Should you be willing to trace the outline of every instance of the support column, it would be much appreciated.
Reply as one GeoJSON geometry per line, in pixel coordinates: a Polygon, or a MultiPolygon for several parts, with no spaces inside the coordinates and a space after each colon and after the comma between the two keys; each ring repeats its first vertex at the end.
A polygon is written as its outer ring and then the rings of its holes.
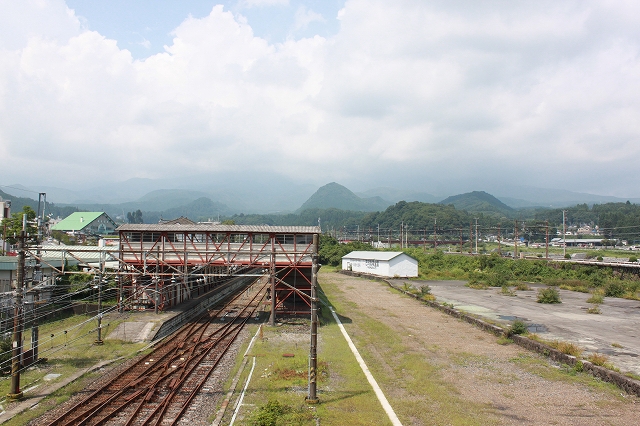
{"type": "Polygon", "coordinates": [[[318,234],[313,234],[313,241],[312,267],[311,284],[311,318],[309,372],[309,376],[308,395],[306,399],[308,403],[314,404],[319,402],[317,395],[317,338],[318,316],[317,280],[318,270],[318,234]]]}
{"type": "Polygon", "coordinates": [[[269,322],[271,326],[275,326],[275,314],[276,306],[275,283],[275,272],[276,270],[275,265],[276,261],[275,248],[275,235],[271,235],[271,245],[270,268],[270,277],[271,301],[271,309],[270,318],[269,322]]]}

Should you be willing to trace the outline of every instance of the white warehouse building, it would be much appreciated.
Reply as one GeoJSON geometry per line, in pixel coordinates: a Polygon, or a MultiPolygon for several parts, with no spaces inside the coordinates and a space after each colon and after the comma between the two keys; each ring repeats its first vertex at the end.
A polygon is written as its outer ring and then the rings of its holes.
{"type": "Polygon", "coordinates": [[[342,269],[347,270],[387,277],[418,277],[418,261],[403,252],[389,252],[367,251],[354,251],[342,257],[342,269]]]}

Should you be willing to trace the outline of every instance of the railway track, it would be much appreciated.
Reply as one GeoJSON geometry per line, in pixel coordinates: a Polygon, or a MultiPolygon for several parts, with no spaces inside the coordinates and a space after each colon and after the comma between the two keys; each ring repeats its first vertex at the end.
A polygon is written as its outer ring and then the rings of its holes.
{"type": "Polygon", "coordinates": [[[114,378],[101,386],[47,424],[51,426],[90,425],[163,426],[174,425],[183,417],[194,399],[249,319],[255,315],[266,292],[267,284],[261,284],[251,296],[244,288],[223,306],[215,310],[210,310],[194,321],[180,329],[167,339],[151,353],[142,357],[114,378]]]}

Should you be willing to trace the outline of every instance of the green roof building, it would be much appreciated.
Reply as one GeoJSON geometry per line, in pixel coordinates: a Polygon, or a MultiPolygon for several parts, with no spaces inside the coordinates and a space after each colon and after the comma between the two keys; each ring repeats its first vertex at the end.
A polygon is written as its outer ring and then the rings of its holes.
{"type": "Polygon", "coordinates": [[[117,225],[105,212],[76,212],[51,227],[51,231],[58,231],[79,233],[88,234],[98,234],[102,235],[114,233],[117,225]]]}

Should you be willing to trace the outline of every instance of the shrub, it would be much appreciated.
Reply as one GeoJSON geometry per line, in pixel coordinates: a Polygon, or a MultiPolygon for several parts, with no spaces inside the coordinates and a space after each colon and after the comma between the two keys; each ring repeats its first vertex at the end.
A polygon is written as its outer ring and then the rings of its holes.
{"type": "Polygon", "coordinates": [[[502,285],[500,293],[507,296],[516,296],[515,292],[506,284],[505,284],[503,285],[502,285]]]}
{"type": "Polygon", "coordinates": [[[559,292],[554,288],[549,287],[547,288],[542,288],[538,290],[537,299],[537,303],[543,303],[550,304],[561,303],[559,292]]]}
{"type": "Polygon", "coordinates": [[[278,419],[287,413],[289,407],[285,406],[274,400],[269,400],[266,404],[255,411],[250,420],[250,424],[253,426],[275,426],[278,419]]]}
{"type": "Polygon", "coordinates": [[[523,282],[518,282],[515,287],[517,289],[515,290],[524,291],[531,290],[530,286],[527,283],[523,282]]]}
{"type": "Polygon", "coordinates": [[[509,335],[517,335],[528,334],[528,328],[525,322],[521,320],[515,320],[512,324],[508,332],[509,335]]]}
{"type": "Polygon", "coordinates": [[[610,297],[622,297],[626,294],[626,289],[623,283],[615,281],[610,281],[612,282],[609,282],[605,290],[605,296],[610,297]]]}
{"type": "Polygon", "coordinates": [[[603,303],[604,299],[604,294],[600,291],[594,291],[589,299],[586,300],[587,303],[599,304],[603,303]]]}
{"type": "Polygon", "coordinates": [[[271,400],[264,405],[260,407],[252,413],[249,419],[250,426],[267,426],[286,425],[309,424],[313,419],[313,413],[303,407],[296,408],[279,402],[274,400],[271,400]]]}
{"type": "Polygon", "coordinates": [[[638,260],[638,258],[634,256],[632,256],[629,258],[629,262],[637,262],[638,260]]]}
{"type": "Polygon", "coordinates": [[[597,261],[601,262],[603,261],[603,257],[602,256],[598,256],[597,259],[597,261]]]}
{"type": "Polygon", "coordinates": [[[488,275],[487,280],[489,286],[496,287],[502,287],[506,285],[507,285],[507,280],[505,276],[503,274],[499,273],[493,273],[488,275]]]}
{"type": "Polygon", "coordinates": [[[423,295],[423,296],[431,293],[431,289],[429,285],[424,285],[420,287],[420,294],[423,295]]]}
{"type": "Polygon", "coordinates": [[[565,259],[571,259],[571,255],[568,253],[567,252],[564,256],[565,259]]]}
{"type": "Polygon", "coordinates": [[[596,305],[596,306],[589,307],[586,312],[590,314],[601,314],[600,308],[596,305]]]}

